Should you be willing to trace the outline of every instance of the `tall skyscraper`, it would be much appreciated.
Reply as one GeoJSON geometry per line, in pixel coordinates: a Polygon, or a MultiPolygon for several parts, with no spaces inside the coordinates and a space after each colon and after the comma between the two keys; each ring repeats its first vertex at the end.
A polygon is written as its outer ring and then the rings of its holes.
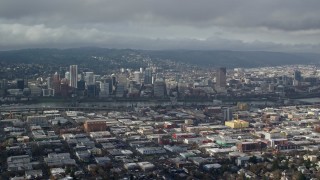
{"type": "Polygon", "coordinates": [[[104,83],[108,83],[109,85],[109,94],[112,94],[113,92],[113,88],[112,79],[110,78],[105,79],[103,81],[104,83]]]}
{"type": "Polygon", "coordinates": [[[68,70],[66,73],[65,71],[65,76],[64,77],[70,81],[70,72],[68,70]]]}
{"type": "Polygon", "coordinates": [[[69,70],[70,74],[70,77],[69,86],[73,88],[77,88],[78,72],[78,70],[77,65],[71,65],[70,68],[70,72],[69,70]]]}
{"type": "Polygon", "coordinates": [[[93,72],[85,72],[85,77],[84,78],[87,86],[90,85],[94,85],[95,83],[95,77],[93,72]]]}
{"type": "Polygon", "coordinates": [[[24,80],[24,87],[27,88],[28,86],[28,77],[25,77],[24,80]]]}
{"type": "Polygon", "coordinates": [[[134,74],[134,81],[135,81],[139,84],[140,84],[142,75],[143,74],[139,71],[135,71],[134,74]]]}
{"type": "Polygon", "coordinates": [[[0,83],[0,88],[2,89],[6,89],[8,85],[8,81],[6,79],[2,79],[2,81],[0,83]]]}
{"type": "Polygon", "coordinates": [[[17,87],[17,89],[22,89],[20,90],[24,89],[25,85],[24,80],[23,79],[19,79],[16,81],[17,87]]]}
{"type": "Polygon", "coordinates": [[[102,97],[108,97],[110,93],[109,90],[109,83],[104,82],[100,82],[100,91],[99,96],[102,97]]]}
{"type": "Polygon", "coordinates": [[[91,85],[88,85],[87,88],[87,93],[88,97],[96,97],[97,93],[97,88],[95,84],[91,85]]]}
{"type": "Polygon", "coordinates": [[[59,74],[61,79],[63,78],[67,78],[65,77],[64,77],[66,72],[68,71],[68,67],[60,67],[59,70],[58,74],[59,74]]]}
{"type": "Polygon", "coordinates": [[[52,77],[48,77],[47,80],[47,88],[49,89],[53,88],[53,78],[52,77]]]}
{"type": "Polygon", "coordinates": [[[165,95],[165,91],[166,85],[164,80],[159,78],[160,79],[157,79],[154,83],[154,96],[157,97],[164,97],[165,95]]]}
{"type": "Polygon", "coordinates": [[[115,86],[116,86],[117,82],[116,76],[113,74],[111,76],[112,81],[112,85],[115,86]]]}
{"type": "Polygon", "coordinates": [[[116,88],[116,97],[124,97],[125,87],[123,84],[118,84],[116,88]]]}
{"type": "Polygon", "coordinates": [[[218,69],[216,75],[216,82],[217,86],[221,88],[225,88],[226,86],[226,68],[224,67],[222,67],[218,69]]]}
{"type": "Polygon", "coordinates": [[[144,74],[144,84],[152,84],[152,69],[150,68],[146,68],[144,74]]]}
{"type": "Polygon", "coordinates": [[[56,95],[60,94],[61,86],[60,76],[57,71],[53,76],[52,81],[52,88],[53,88],[55,92],[55,96],[56,95]]]}
{"type": "Polygon", "coordinates": [[[294,73],[294,80],[299,81],[303,80],[302,79],[301,72],[297,70],[295,70],[294,73]]]}
{"type": "Polygon", "coordinates": [[[79,80],[77,83],[77,89],[80,91],[84,91],[86,89],[85,85],[85,81],[83,80],[79,80]]]}
{"type": "Polygon", "coordinates": [[[233,114],[232,109],[228,108],[227,108],[223,110],[223,120],[225,121],[229,121],[233,119],[233,114]]]}
{"type": "Polygon", "coordinates": [[[299,70],[295,70],[293,75],[294,77],[293,82],[293,86],[300,86],[300,84],[302,80],[301,72],[299,70]]]}

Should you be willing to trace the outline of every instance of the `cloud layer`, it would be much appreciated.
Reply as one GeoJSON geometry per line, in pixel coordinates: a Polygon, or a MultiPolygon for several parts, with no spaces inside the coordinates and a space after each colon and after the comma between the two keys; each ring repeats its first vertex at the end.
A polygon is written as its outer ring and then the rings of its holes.
{"type": "Polygon", "coordinates": [[[245,0],[241,1],[237,0],[160,0],[70,0],[66,1],[58,0],[51,1],[47,0],[30,0],[26,1],[14,0],[0,0],[0,49],[8,49],[42,47],[55,47],[59,48],[89,46],[97,46],[115,48],[160,49],[220,49],[243,50],[261,50],[308,51],[315,52],[319,51],[320,33],[320,0],[314,0],[245,0]]]}

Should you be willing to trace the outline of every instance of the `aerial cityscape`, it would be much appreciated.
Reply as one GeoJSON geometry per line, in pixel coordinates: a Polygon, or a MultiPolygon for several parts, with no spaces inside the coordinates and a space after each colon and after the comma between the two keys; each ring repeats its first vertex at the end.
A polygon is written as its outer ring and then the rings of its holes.
{"type": "Polygon", "coordinates": [[[184,4],[175,0],[159,2],[155,0],[120,1],[106,0],[35,1],[0,1],[0,179],[18,180],[33,179],[75,180],[79,179],[164,180],[200,180],[204,179],[227,180],[265,179],[270,180],[320,180],[320,25],[319,1],[306,2],[285,0],[281,3],[274,0],[266,2],[250,0],[239,2],[235,0],[230,1],[212,0],[199,1],[185,0],[184,4]]]}

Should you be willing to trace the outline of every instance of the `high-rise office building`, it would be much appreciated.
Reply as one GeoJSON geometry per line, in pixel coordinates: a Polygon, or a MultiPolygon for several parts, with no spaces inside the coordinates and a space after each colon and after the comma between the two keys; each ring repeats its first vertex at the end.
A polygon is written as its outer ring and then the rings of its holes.
{"type": "Polygon", "coordinates": [[[52,84],[52,88],[54,89],[55,93],[55,95],[60,94],[61,86],[60,76],[57,71],[53,76],[52,81],[53,79],[52,84]]]}
{"type": "Polygon", "coordinates": [[[150,68],[146,68],[144,74],[144,84],[152,84],[152,69],[150,68]]]}
{"type": "Polygon", "coordinates": [[[23,90],[25,86],[24,80],[23,79],[19,79],[16,81],[17,87],[17,89],[19,89],[23,90]]]}
{"type": "Polygon", "coordinates": [[[27,77],[25,78],[24,79],[24,88],[28,88],[28,77],[27,77]]]}
{"type": "Polygon", "coordinates": [[[112,86],[116,86],[117,82],[116,76],[113,74],[111,76],[112,82],[112,86]]]}
{"type": "Polygon", "coordinates": [[[118,84],[116,88],[116,97],[124,97],[125,87],[123,84],[118,84]]]}
{"type": "Polygon", "coordinates": [[[119,74],[117,77],[117,83],[123,84],[127,85],[128,83],[128,79],[127,75],[123,74],[119,74]]]}
{"type": "Polygon", "coordinates": [[[165,95],[165,87],[166,89],[165,81],[162,79],[157,79],[154,83],[154,96],[157,97],[164,97],[165,95]]]}
{"type": "Polygon", "coordinates": [[[104,79],[103,82],[103,83],[107,83],[109,84],[108,88],[109,86],[109,94],[112,94],[113,93],[113,89],[112,80],[111,78],[106,78],[108,79],[104,79]]]}
{"type": "Polygon", "coordinates": [[[217,86],[221,88],[225,88],[226,86],[226,68],[224,67],[222,67],[218,69],[216,75],[216,82],[217,86]]]}
{"type": "Polygon", "coordinates": [[[301,72],[297,70],[295,70],[294,73],[294,80],[299,81],[303,80],[302,79],[301,72]]]}
{"type": "Polygon", "coordinates": [[[181,74],[176,73],[175,77],[175,81],[178,83],[180,80],[182,76],[181,75],[181,74]]]}
{"type": "Polygon", "coordinates": [[[293,74],[294,78],[293,76],[293,86],[300,86],[302,79],[301,72],[297,70],[295,70],[293,74]]]}
{"type": "Polygon", "coordinates": [[[100,91],[99,96],[102,97],[108,97],[110,93],[109,90],[109,83],[104,82],[100,82],[100,91]]]}
{"type": "Polygon", "coordinates": [[[142,73],[139,71],[135,71],[134,74],[134,81],[135,81],[139,84],[140,84],[142,77],[142,73]]]}
{"type": "Polygon", "coordinates": [[[95,77],[93,72],[85,72],[85,74],[84,78],[87,86],[90,85],[94,85],[95,83],[95,77]]]}
{"type": "Polygon", "coordinates": [[[2,81],[0,83],[0,88],[2,89],[6,89],[8,85],[8,81],[6,79],[2,79],[2,81]]]}
{"type": "Polygon", "coordinates": [[[65,73],[65,78],[69,80],[70,82],[70,72],[68,71],[66,72],[65,73]]]}
{"type": "Polygon", "coordinates": [[[65,75],[68,70],[68,67],[60,67],[59,70],[58,74],[59,74],[61,79],[64,78],[66,78],[65,75]]]}
{"type": "Polygon", "coordinates": [[[63,78],[62,80],[61,78],[60,91],[61,96],[66,97],[68,97],[70,94],[70,87],[68,83],[70,82],[65,78],[63,78]]]}
{"type": "Polygon", "coordinates": [[[2,79],[1,83],[1,87],[2,89],[6,89],[8,86],[8,80],[4,79],[2,79]]]}
{"type": "Polygon", "coordinates": [[[232,109],[228,108],[227,108],[223,110],[223,120],[225,121],[229,121],[233,119],[233,114],[232,109]]]}
{"type": "Polygon", "coordinates": [[[78,96],[84,96],[85,94],[86,86],[85,85],[85,81],[82,79],[80,79],[77,83],[77,92],[78,96]]]}
{"type": "Polygon", "coordinates": [[[53,78],[51,77],[49,77],[45,80],[47,80],[47,88],[49,89],[53,88],[53,78]]]}
{"type": "Polygon", "coordinates": [[[90,97],[96,97],[97,95],[97,88],[95,84],[91,84],[93,85],[88,85],[87,88],[87,96],[90,97]]]}
{"type": "Polygon", "coordinates": [[[0,96],[5,96],[7,91],[7,85],[8,83],[6,79],[2,79],[0,82],[0,96]]]}
{"type": "Polygon", "coordinates": [[[77,83],[77,89],[81,91],[84,91],[86,89],[85,86],[85,81],[83,80],[79,80],[77,83]]]}
{"type": "Polygon", "coordinates": [[[77,65],[71,65],[70,68],[70,72],[69,70],[70,74],[70,77],[69,86],[73,88],[77,88],[78,74],[78,70],[77,65]]]}

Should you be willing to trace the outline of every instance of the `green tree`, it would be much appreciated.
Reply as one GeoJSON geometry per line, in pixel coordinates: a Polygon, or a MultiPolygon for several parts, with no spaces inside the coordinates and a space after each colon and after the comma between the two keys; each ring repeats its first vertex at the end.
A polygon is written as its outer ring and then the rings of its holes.
{"type": "Polygon", "coordinates": [[[289,165],[288,160],[285,160],[285,161],[282,166],[282,169],[287,170],[285,169],[289,169],[289,165]]]}
{"type": "Polygon", "coordinates": [[[281,171],[278,169],[272,172],[273,174],[273,179],[280,179],[281,177],[281,171]]]}
{"type": "Polygon", "coordinates": [[[304,174],[303,174],[299,171],[298,171],[294,173],[292,179],[295,180],[306,180],[307,179],[304,174]]]}
{"type": "Polygon", "coordinates": [[[246,180],[245,174],[242,172],[241,172],[236,179],[239,180],[246,180]]]}
{"type": "Polygon", "coordinates": [[[275,170],[279,169],[279,160],[277,159],[273,161],[272,164],[272,169],[275,170]]]}
{"type": "Polygon", "coordinates": [[[309,159],[305,161],[304,164],[306,167],[306,168],[310,168],[312,164],[310,160],[309,159]]]}
{"type": "Polygon", "coordinates": [[[257,162],[258,161],[256,156],[253,156],[249,158],[249,162],[256,164],[257,162]]]}

